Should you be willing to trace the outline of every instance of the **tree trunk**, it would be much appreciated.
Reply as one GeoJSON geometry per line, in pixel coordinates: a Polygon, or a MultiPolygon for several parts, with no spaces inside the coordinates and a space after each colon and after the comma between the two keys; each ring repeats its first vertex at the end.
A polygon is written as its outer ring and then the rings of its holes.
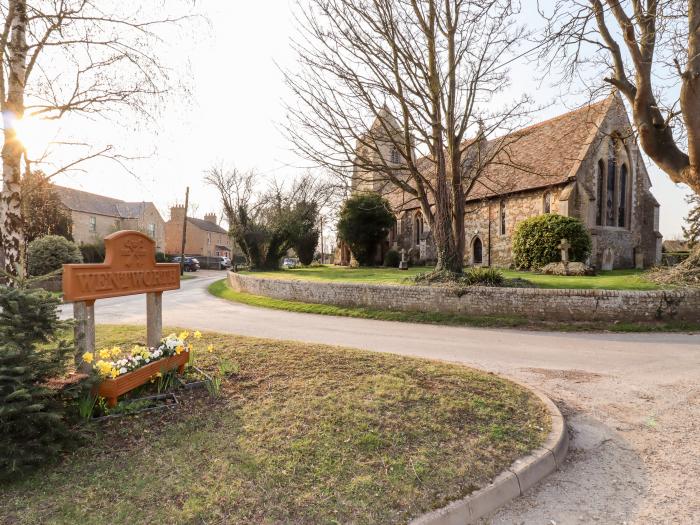
{"type": "Polygon", "coordinates": [[[26,0],[12,0],[10,11],[13,15],[10,40],[8,45],[9,59],[9,66],[7,90],[7,100],[3,102],[4,142],[2,152],[3,187],[0,196],[0,241],[4,254],[4,271],[12,275],[18,275],[18,264],[22,262],[21,258],[23,239],[20,184],[23,147],[16,134],[15,122],[24,115],[24,95],[27,51],[26,36],[27,19],[26,0]]]}

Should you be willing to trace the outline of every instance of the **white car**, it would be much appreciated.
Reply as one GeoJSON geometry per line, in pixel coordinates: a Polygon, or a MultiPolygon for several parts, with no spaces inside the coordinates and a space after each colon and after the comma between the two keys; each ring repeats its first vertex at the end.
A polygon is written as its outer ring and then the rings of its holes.
{"type": "Polygon", "coordinates": [[[285,268],[294,268],[296,267],[298,263],[297,259],[290,258],[286,258],[283,260],[282,267],[285,268]]]}

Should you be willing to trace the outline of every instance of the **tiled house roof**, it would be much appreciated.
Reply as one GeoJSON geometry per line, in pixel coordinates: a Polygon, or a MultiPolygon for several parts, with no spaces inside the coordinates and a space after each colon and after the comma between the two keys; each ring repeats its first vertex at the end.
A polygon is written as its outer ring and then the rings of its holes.
{"type": "MultiPolygon", "coordinates": [[[[579,167],[596,136],[600,126],[615,100],[613,95],[601,101],[519,130],[504,136],[482,142],[480,146],[482,158],[492,158],[467,195],[467,202],[532,189],[564,184],[574,179],[579,167]]],[[[419,205],[413,196],[394,189],[387,197],[395,208],[411,209],[419,205]]],[[[417,161],[419,168],[430,179],[430,172],[434,170],[432,158],[424,157],[417,161]]],[[[476,154],[477,141],[472,140],[464,145],[468,148],[467,159],[473,159],[476,154]]]]}
{"type": "Polygon", "coordinates": [[[117,199],[87,192],[70,188],[54,185],[54,189],[65,207],[73,211],[75,211],[124,219],[129,219],[138,218],[142,215],[145,208],[148,203],[144,202],[127,202],[117,199]]]}
{"type": "Polygon", "coordinates": [[[228,235],[228,232],[220,226],[212,222],[201,219],[189,217],[187,219],[189,223],[190,223],[202,230],[211,232],[224,234],[228,235]]]}

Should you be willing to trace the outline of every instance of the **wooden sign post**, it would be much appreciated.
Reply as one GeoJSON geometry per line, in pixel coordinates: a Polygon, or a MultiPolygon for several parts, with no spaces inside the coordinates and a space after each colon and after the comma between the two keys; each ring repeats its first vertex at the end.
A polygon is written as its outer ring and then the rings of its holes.
{"type": "Polygon", "coordinates": [[[81,354],[95,351],[95,326],[94,303],[98,299],[147,293],[147,346],[158,347],[162,336],[162,291],[180,289],[180,265],[176,263],[155,263],[155,241],[144,234],[136,231],[123,230],[105,237],[105,262],[101,264],[63,264],[63,286],[64,302],[74,302],[76,362],[82,363],[81,354]]]}

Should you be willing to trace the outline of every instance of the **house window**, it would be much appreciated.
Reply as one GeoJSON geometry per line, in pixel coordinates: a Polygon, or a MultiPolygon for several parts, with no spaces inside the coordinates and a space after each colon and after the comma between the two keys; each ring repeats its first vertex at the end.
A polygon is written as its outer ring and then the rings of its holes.
{"type": "Polygon", "coordinates": [[[505,201],[501,200],[499,208],[500,226],[499,231],[500,229],[500,235],[505,235],[506,233],[506,212],[505,201]]]}
{"type": "Polygon", "coordinates": [[[211,245],[211,233],[208,233],[207,236],[207,245],[211,245]]]}
{"type": "Polygon", "coordinates": [[[401,160],[399,152],[396,147],[392,147],[390,155],[390,159],[392,164],[399,164],[401,160]]]}
{"type": "Polygon", "coordinates": [[[611,140],[608,159],[606,207],[606,226],[615,226],[617,217],[615,215],[615,202],[616,180],[617,165],[616,154],[616,142],[611,140]]]}
{"type": "Polygon", "coordinates": [[[597,186],[597,194],[596,225],[601,226],[603,225],[603,221],[605,205],[604,197],[605,181],[604,179],[605,175],[605,165],[603,160],[598,161],[597,186]]]}
{"type": "Polygon", "coordinates": [[[90,216],[89,219],[89,231],[92,232],[96,232],[96,217],[94,216],[90,216]]]}
{"type": "Polygon", "coordinates": [[[552,212],[551,211],[551,193],[546,191],[543,197],[543,213],[547,214],[552,212]]]}
{"type": "Polygon", "coordinates": [[[628,198],[627,194],[628,180],[628,169],[626,164],[622,164],[620,171],[619,192],[618,223],[618,227],[627,227],[627,202],[628,198]]]}
{"type": "Polygon", "coordinates": [[[155,239],[156,235],[156,225],[153,223],[149,223],[147,226],[147,235],[153,239],[155,239]]]}
{"type": "Polygon", "coordinates": [[[423,232],[423,221],[422,216],[419,212],[415,217],[414,226],[414,237],[415,245],[419,245],[423,232]]]}

